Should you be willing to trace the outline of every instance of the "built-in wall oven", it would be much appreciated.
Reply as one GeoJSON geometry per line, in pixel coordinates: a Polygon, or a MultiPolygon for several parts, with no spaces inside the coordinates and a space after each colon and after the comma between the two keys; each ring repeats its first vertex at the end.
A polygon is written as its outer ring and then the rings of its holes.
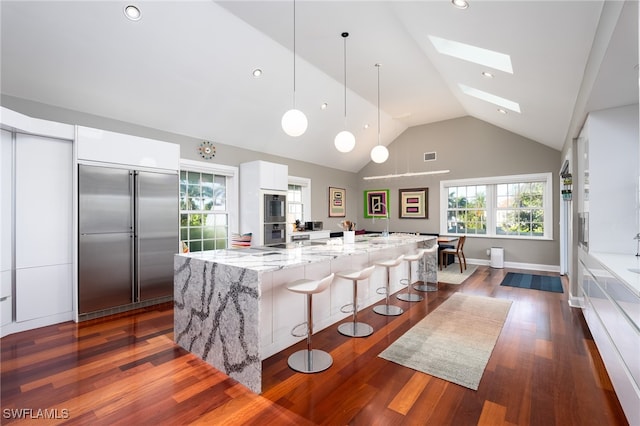
{"type": "Polygon", "coordinates": [[[286,195],[276,194],[264,194],[264,223],[286,223],[286,195]]]}
{"type": "Polygon", "coordinates": [[[285,230],[287,225],[285,224],[272,223],[274,224],[264,224],[264,245],[272,245],[284,243],[286,242],[286,235],[285,230]]]}
{"type": "Polygon", "coordinates": [[[264,195],[263,235],[263,245],[274,245],[286,243],[286,195],[281,194],[268,193],[264,195]]]}

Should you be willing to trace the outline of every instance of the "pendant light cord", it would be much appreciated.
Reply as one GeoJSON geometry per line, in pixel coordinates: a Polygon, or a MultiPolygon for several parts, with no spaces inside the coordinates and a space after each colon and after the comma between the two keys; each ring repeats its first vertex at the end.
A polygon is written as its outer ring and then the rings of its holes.
{"type": "Polygon", "coordinates": [[[295,0],[293,0],[293,106],[295,110],[295,102],[296,82],[296,4],[295,0]]]}
{"type": "Polygon", "coordinates": [[[377,67],[377,91],[378,95],[377,97],[378,117],[378,145],[380,145],[380,68],[381,64],[378,63],[374,65],[377,67]]]}
{"type": "Polygon", "coordinates": [[[344,109],[345,125],[346,127],[347,109],[347,64],[346,66],[347,59],[347,55],[346,51],[347,47],[346,44],[346,40],[350,33],[344,32],[343,31],[342,36],[344,39],[344,109]]]}

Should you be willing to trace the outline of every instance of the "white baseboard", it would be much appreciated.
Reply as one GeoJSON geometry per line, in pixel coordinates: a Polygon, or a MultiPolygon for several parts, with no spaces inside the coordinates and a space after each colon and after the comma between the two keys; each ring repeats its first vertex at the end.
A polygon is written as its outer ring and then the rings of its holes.
{"type": "MultiPolygon", "coordinates": [[[[535,264],[514,262],[510,262],[504,261],[504,268],[510,268],[528,270],[532,270],[554,272],[560,272],[560,268],[559,265],[553,265],[535,264]]],[[[489,266],[491,261],[484,259],[467,259],[467,264],[484,265],[489,266]]]]}

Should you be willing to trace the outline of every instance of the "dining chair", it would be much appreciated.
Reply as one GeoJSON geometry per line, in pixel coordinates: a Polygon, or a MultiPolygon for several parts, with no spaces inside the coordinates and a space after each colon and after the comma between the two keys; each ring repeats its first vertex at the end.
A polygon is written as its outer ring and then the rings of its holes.
{"type": "Polygon", "coordinates": [[[466,258],[463,251],[463,247],[467,236],[459,236],[457,244],[455,248],[445,248],[440,251],[440,258],[439,260],[440,270],[442,270],[442,264],[443,266],[445,256],[452,254],[457,256],[460,267],[460,272],[463,273],[463,262],[465,271],[467,267],[466,262],[466,258]]]}

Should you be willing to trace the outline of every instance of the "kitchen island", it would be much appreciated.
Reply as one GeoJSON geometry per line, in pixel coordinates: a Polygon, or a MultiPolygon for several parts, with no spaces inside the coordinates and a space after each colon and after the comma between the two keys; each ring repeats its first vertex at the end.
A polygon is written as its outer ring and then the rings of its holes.
{"type": "MultiPolygon", "coordinates": [[[[304,339],[290,335],[292,329],[306,320],[304,297],[286,290],[286,284],[300,278],[317,279],[342,270],[363,268],[377,261],[415,252],[417,248],[430,247],[436,244],[436,237],[410,234],[392,234],[388,236],[359,236],[353,244],[343,244],[340,238],[287,244],[281,247],[254,247],[246,249],[220,250],[176,255],[174,261],[174,339],[177,344],[200,357],[208,363],[259,394],[262,387],[262,360],[304,339]]],[[[336,278],[329,290],[314,296],[314,333],[351,315],[341,311],[341,307],[352,302],[352,286],[350,281],[336,278]]],[[[385,268],[377,268],[369,280],[358,284],[358,303],[360,310],[376,303],[385,297],[375,291],[386,284],[385,268]]],[[[437,282],[436,255],[425,255],[422,260],[413,264],[412,277],[417,280],[437,282]]],[[[407,261],[390,271],[391,292],[404,288],[399,279],[408,277],[407,261]]],[[[408,303],[394,299],[394,303],[401,305],[408,303]]]]}

